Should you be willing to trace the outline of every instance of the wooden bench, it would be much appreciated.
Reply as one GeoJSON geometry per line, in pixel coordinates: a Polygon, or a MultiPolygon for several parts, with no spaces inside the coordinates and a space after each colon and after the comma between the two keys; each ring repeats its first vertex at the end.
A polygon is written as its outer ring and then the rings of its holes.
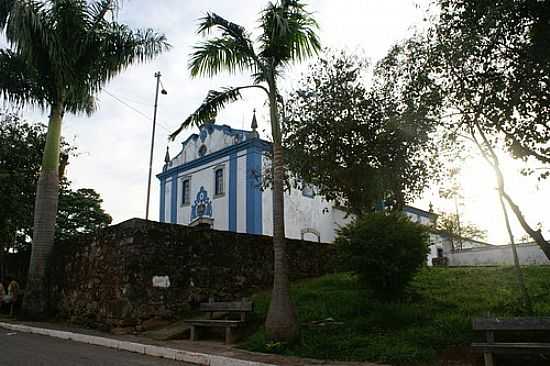
{"type": "Polygon", "coordinates": [[[221,328],[225,328],[225,344],[231,344],[234,340],[234,329],[244,326],[247,321],[247,315],[254,310],[254,306],[252,302],[246,301],[241,301],[239,302],[217,302],[201,303],[199,307],[199,311],[209,313],[209,319],[193,320],[185,320],[185,323],[191,325],[191,331],[190,340],[195,342],[198,338],[198,328],[202,327],[207,328],[213,328],[217,327],[221,328]],[[225,313],[225,319],[212,319],[214,313],[225,313]],[[236,320],[228,319],[230,315],[240,313],[239,319],[236,320]]]}
{"type": "Polygon", "coordinates": [[[505,319],[491,318],[473,319],[473,330],[480,331],[484,331],[486,335],[486,342],[482,343],[472,343],[472,349],[478,351],[483,352],[484,356],[485,366],[495,366],[493,354],[511,353],[524,354],[550,354],[550,343],[519,342],[521,343],[499,342],[495,341],[495,332],[501,332],[505,331],[512,332],[543,331],[550,331],[550,317],[538,318],[525,317],[521,318],[513,318],[505,319]]]}

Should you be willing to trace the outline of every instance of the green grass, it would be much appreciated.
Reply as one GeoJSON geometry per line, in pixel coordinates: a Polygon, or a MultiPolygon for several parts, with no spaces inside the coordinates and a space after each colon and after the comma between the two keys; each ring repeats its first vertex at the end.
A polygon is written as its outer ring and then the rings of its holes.
{"type": "MultiPolygon", "coordinates": [[[[425,268],[417,275],[405,298],[399,303],[386,304],[378,301],[358,285],[353,276],[346,274],[336,274],[294,283],[291,292],[302,325],[300,341],[291,345],[267,344],[262,327],[246,341],[244,348],[254,351],[278,353],[321,359],[388,362],[394,364],[430,364],[435,362],[438,353],[451,346],[466,345],[476,338],[471,328],[471,318],[487,315],[504,316],[524,316],[518,296],[513,268],[502,267],[498,268],[425,268]],[[345,324],[340,326],[312,327],[307,325],[312,321],[325,319],[330,317],[345,324]]],[[[550,267],[529,267],[523,269],[534,309],[535,315],[550,315],[550,267]]],[[[264,319],[269,301],[269,293],[261,293],[254,296],[257,318],[264,319]]]]}

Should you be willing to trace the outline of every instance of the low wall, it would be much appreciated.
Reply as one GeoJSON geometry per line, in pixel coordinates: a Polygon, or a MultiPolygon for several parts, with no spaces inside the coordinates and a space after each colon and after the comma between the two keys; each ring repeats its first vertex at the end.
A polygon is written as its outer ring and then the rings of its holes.
{"type": "MultiPolygon", "coordinates": [[[[449,266],[484,266],[507,265],[513,265],[513,257],[511,245],[501,245],[497,246],[483,247],[477,248],[465,249],[459,252],[447,254],[449,266]]],[[[548,265],[550,262],[541,249],[535,244],[522,244],[517,246],[518,254],[518,258],[521,265],[548,265]]]]}
{"type": "MultiPolygon", "coordinates": [[[[103,230],[95,236],[85,236],[56,245],[52,263],[53,302],[59,315],[73,322],[103,328],[138,326],[148,319],[174,319],[184,317],[190,308],[212,296],[217,300],[236,300],[271,286],[273,271],[272,237],[243,234],[133,219],[103,230]]],[[[334,247],[330,245],[294,240],[287,240],[290,276],[294,279],[319,276],[334,269],[334,247]]]]}

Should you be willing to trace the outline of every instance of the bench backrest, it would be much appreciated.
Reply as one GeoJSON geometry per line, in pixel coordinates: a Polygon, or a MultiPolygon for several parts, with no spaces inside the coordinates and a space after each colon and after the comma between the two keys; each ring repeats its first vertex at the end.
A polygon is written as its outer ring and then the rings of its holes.
{"type": "Polygon", "coordinates": [[[494,318],[485,318],[473,319],[472,324],[473,330],[486,331],[519,331],[523,330],[527,331],[532,330],[550,330],[550,317],[543,317],[539,318],[531,317],[519,317],[515,318],[508,318],[504,319],[494,318]]]}
{"type": "Polygon", "coordinates": [[[209,312],[253,312],[253,302],[244,302],[238,301],[240,302],[219,302],[201,303],[199,309],[200,311],[209,312]]]}

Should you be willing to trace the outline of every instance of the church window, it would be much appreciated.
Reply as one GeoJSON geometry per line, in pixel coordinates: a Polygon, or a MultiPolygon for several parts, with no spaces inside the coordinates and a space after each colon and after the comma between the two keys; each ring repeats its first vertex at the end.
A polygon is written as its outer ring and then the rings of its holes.
{"type": "Polygon", "coordinates": [[[182,180],[182,205],[189,205],[190,203],[190,180],[189,178],[182,180]]]}
{"type": "Polygon", "coordinates": [[[202,157],[206,155],[207,149],[206,145],[201,145],[201,147],[199,149],[199,157],[202,157]]]}
{"type": "Polygon", "coordinates": [[[215,195],[223,195],[224,193],[224,189],[223,168],[217,168],[215,171],[215,195]]]}

